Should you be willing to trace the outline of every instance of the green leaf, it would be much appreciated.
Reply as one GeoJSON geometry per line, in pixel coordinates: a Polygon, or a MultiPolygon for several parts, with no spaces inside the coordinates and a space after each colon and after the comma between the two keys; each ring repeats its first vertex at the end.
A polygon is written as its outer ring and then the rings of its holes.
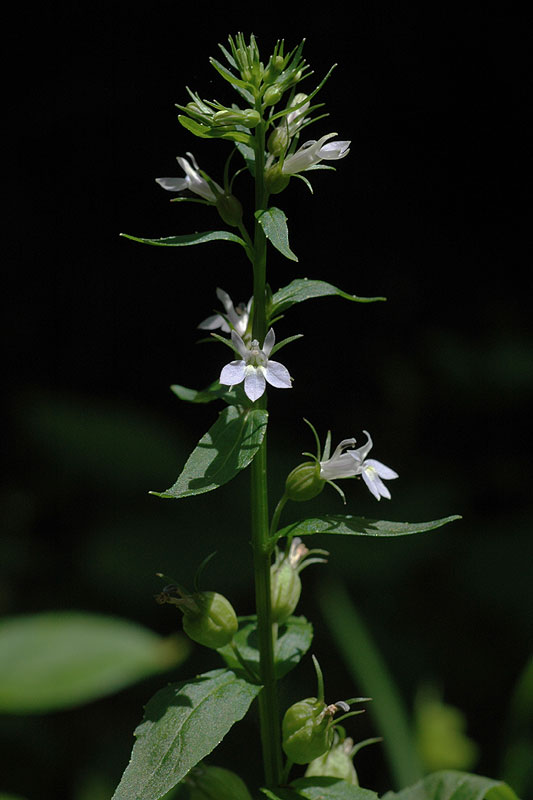
{"type": "Polygon", "coordinates": [[[219,138],[236,142],[240,142],[249,145],[253,143],[253,137],[249,134],[234,128],[229,129],[226,127],[215,127],[204,125],[184,115],[178,115],[178,120],[188,131],[201,138],[219,138]]]}
{"type": "Polygon", "coordinates": [[[294,261],[298,261],[297,257],[292,251],[289,246],[288,237],[287,218],[283,211],[275,207],[269,209],[257,211],[255,215],[262,227],[266,237],[270,240],[273,246],[287,258],[294,261]]]}
{"type": "Polygon", "coordinates": [[[228,482],[251,463],[263,440],[266,431],[268,412],[262,409],[241,409],[234,406],[227,406],[220,414],[216,422],[202,438],[188,459],[182,472],[172,487],[165,491],[150,493],[166,498],[179,498],[211,491],[228,482]]]}
{"type": "Polygon", "coordinates": [[[511,788],[503,782],[472,774],[455,771],[440,771],[435,773],[428,775],[415,784],[397,793],[387,792],[381,800],[518,800],[517,796],[511,788]]]}
{"type": "Polygon", "coordinates": [[[113,796],[113,800],[157,800],[176,785],[193,767],[216,747],[236,722],[242,719],[262,687],[247,682],[227,669],[217,669],[201,675],[189,681],[171,684],[155,694],[145,707],[144,719],[135,732],[136,741],[133,747],[130,761],[113,796]]]}
{"type": "Polygon", "coordinates": [[[278,314],[283,313],[294,304],[313,298],[336,295],[348,300],[356,302],[365,303],[380,301],[385,301],[386,297],[361,297],[347,293],[328,283],[323,281],[304,278],[294,280],[288,285],[280,289],[273,295],[269,312],[271,318],[278,314]]]}
{"type": "Polygon", "coordinates": [[[261,790],[269,800],[377,800],[378,796],[375,792],[356,786],[352,786],[342,779],[324,776],[320,777],[299,778],[291,782],[290,788],[279,788],[272,790],[263,788],[261,790]]]}
{"type": "Polygon", "coordinates": [[[180,385],[174,384],[170,387],[173,393],[182,401],[202,404],[209,403],[217,399],[221,399],[232,405],[242,403],[242,399],[238,397],[235,388],[231,392],[227,386],[222,386],[217,380],[203,390],[195,390],[180,385]]]}
{"type": "Polygon", "coordinates": [[[278,531],[275,535],[276,539],[287,536],[301,536],[317,534],[351,535],[381,537],[388,537],[408,535],[430,531],[455,520],[462,519],[458,514],[427,522],[413,523],[407,523],[379,520],[372,520],[361,517],[357,517],[350,515],[332,515],[326,514],[314,518],[303,520],[293,523],[278,531]]]}
{"type": "Polygon", "coordinates": [[[330,777],[306,777],[293,780],[290,785],[297,791],[299,796],[311,800],[377,800],[378,797],[376,793],[370,790],[348,784],[347,782],[341,779],[330,777]]]}
{"type": "Polygon", "coordinates": [[[73,707],[120,690],[149,675],[164,671],[185,659],[189,649],[186,639],[165,640],[145,628],[125,620],[76,612],[48,612],[34,615],[13,617],[0,621],[0,711],[11,713],[40,713],[56,709],[73,707]]]}
{"type": "Polygon", "coordinates": [[[184,235],[165,237],[156,239],[136,237],[128,234],[121,233],[120,236],[137,242],[159,246],[168,246],[172,247],[181,246],[187,246],[205,243],[213,241],[227,241],[234,242],[246,247],[246,245],[243,239],[229,231],[208,231],[206,232],[196,233],[184,235]]]}
{"type": "MultiPolygon", "coordinates": [[[[310,647],[313,637],[313,627],[303,616],[299,617],[292,616],[279,628],[275,652],[275,670],[277,679],[281,679],[298,664],[310,647]]],[[[257,620],[256,615],[239,618],[239,630],[235,636],[234,641],[245,664],[254,672],[258,674],[259,668],[259,655],[257,633],[257,620]]],[[[239,673],[242,667],[231,646],[228,645],[218,650],[230,668],[239,673]]]]}

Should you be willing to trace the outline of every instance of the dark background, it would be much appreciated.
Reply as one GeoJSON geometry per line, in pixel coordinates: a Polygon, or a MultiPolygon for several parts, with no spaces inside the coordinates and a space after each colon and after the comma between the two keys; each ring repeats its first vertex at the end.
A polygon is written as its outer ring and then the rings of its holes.
{"type": "MultiPolygon", "coordinates": [[[[334,441],[371,430],[375,456],[400,472],[389,502],[376,503],[360,484],[346,486],[349,512],[412,522],[460,512],[464,520],[429,535],[396,541],[332,542],[328,577],[344,581],[394,673],[408,706],[422,681],[436,681],[448,701],[466,712],[469,734],[481,746],[477,770],[496,778],[500,774],[508,696],[530,653],[532,626],[529,417],[533,380],[529,310],[530,263],[526,224],[530,186],[525,170],[530,147],[526,20],[510,10],[360,3],[319,9],[288,4],[239,13],[229,5],[68,2],[46,11],[18,12],[9,26],[7,57],[4,236],[3,353],[6,474],[1,496],[3,528],[0,610],[4,615],[76,607],[135,619],[166,635],[175,627],[172,613],[153,604],[158,569],[184,580],[209,551],[219,550],[208,575],[243,614],[252,611],[246,473],[213,494],[172,504],[147,495],[172,484],[189,452],[217,415],[215,407],[184,406],[167,389],[172,382],[200,389],[216,377],[228,353],[197,342],[196,325],[216,306],[215,288],[222,285],[237,302],[251,295],[250,270],[239,248],[225,242],[174,251],[120,240],[118,232],[157,237],[219,227],[215,210],[170,202],[153,178],[181,174],[174,158],[192,149],[202,167],[218,182],[229,145],[195,139],[178,124],[174,104],[188,101],[184,86],[229,104],[236,98],[207,62],[230,33],[254,31],[265,59],[279,36],[291,47],[306,36],[305,56],[316,72],[303,88],[312,89],[333,62],[339,64],[320,95],[331,117],[308,130],[310,138],[334,130],[353,144],[335,172],[313,172],[314,196],[296,179],[275,202],[286,211],[297,265],[273,253],[268,276],[274,291],[296,277],[321,278],[358,295],[387,295],[387,304],[355,305],[334,297],[297,306],[278,326],[278,337],[304,332],[305,338],[282,352],[295,381],[293,392],[270,392],[272,499],[279,497],[285,475],[313,444],[302,417],[311,418],[322,437],[331,427],[334,441]]],[[[122,775],[142,705],[162,682],[154,680],[78,711],[0,721],[6,765],[0,787],[33,798],[104,798],[122,775]]],[[[316,622],[318,652],[335,696],[356,694],[320,618],[313,595],[322,567],[305,573],[307,590],[300,609],[316,622]]],[[[382,791],[391,786],[386,764],[377,751],[358,760],[362,784],[382,791]]],[[[308,662],[287,692],[312,694],[314,681],[308,662]]],[[[179,670],[179,679],[214,665],[202,650],[179,670]]],[[[222,746],[228,765],[241,765],[238,734],[222,746]]],[[[321,495],[321,510],[342,512],[333,491],[321,495]]],[[[247,746],[247,774],[257,773],[257,753],[247,746]]],[[[379,735],[368,720],[364,735],[379,735]]]]}

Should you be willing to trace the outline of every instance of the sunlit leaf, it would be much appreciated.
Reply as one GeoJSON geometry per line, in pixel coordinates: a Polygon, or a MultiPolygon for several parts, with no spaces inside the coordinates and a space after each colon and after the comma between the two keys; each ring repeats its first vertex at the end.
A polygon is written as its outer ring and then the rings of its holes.
{"type": "Polygon", "coordinates": [[[211,231],[182,235],[159,238],[155,239],[138,237],[127,234],[121,233],[120,236],[138,242],[158,246],[176,247],[179,246],[187,246],[205,243],[213,241],[225,241],[234,242],[246,247],[245,242],[238,236],[229,231],[211,231]]]}
{"type": "Polygon", "coordinates": [[[297,257],[292,251],[289,246],[288,237],[287,218],[283,211],[275,207],[264,210],[260,210],[256,212],[256,216],[263,229],[265,235],[276,249],[289,259],[294,261],[298,261],[297,257]]]}
{"type": "Polygon", "coordinates": [[[293,305],[309,299],[328,296],[338,296],[354,302],[367,303],[379,301],[384,301],[386,297],[362,297],[350,294],[324,281],[302,278],[304,279],[296,279],[286,286],[280,289],[273,295],[269,311],[270,318],[284,312],[293,305]]]}
{"type": "Polygon", "coordinates": [[[72,707],[120,690],[149,675],[164,671],[182,661],[190,649],[185,638],[166,640],[141,626],[125,620],[77,612],[48,612],[33,615],[8,618],[0,622],[0,711],[12,713],[39,713],[56,709],[72,707]]]}
{"type": "Polygon", "coordinates": [[[298,521],[283,528],[276,533],[276,539],[286,536],[302,536],[316,534],[349,535],[379,537],[392,537],[427,532],[442,526],[452,521],[462,519],[458,514],[432,521],[415,523],[408,523],[380,520],[374,520],[348,515],[334,515],[326,514],[309,519],[298,521]]]}
{"type": "Polygon", "coordinates": [[[113,796],[113,800],[133,800],[138,797],[144,800],[158,800],[178,783],[193,767],[216,747],[236,722],[242,719],[261,688],[246,681],[228,669],[217,669],[201,675],[189,681],[171,684],[155,694],[145,707],[144,719],[135,732],[136,739],[129,763],[113,796]]]}
{"type": "Polygon", "coordinates": [[[182,472],[174,484],[167,491],[151,493],[166,498],[179,498],[211,491],[228,482],[251,463],[263,440],[266,431],[268,412],[261,409],[240,409],[234,406],[228,406],[220,414],[216,422],[202,438],[187,461],[182,472]]]}
{"type": "Polygon", "coordinates": [[[508,785],[500,781],[473,774],[455,771],[440,771],[426,776],[415,784],[397,793],[389,792],[384,795],[382,800],[518,800],[517,795],[508,785]]]}
{"type": "MultiPolygon", "coordinates": [[[[308,650],[313,638],[313,627],[303,616],[299,617],[292,616],[279,627],[274,658],[275,664],[276,677],[280,679],[296,666],[308,650]]],[[[257,620],[256,615],[239,618],[239,630],[233,639],[243,661],[252,671],[258,674],[259,668],[259,656],[257,632],[257,620]]],[[[238,672],[243,669],[231,646],[227,645],[218,651],[222,655],[229,667],[238,672]]]]}

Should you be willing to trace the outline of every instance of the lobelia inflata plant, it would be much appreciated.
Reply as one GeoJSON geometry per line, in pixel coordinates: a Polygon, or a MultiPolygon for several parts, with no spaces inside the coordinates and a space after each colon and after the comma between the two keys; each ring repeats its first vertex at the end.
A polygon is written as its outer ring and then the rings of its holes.
{"type": "Polygon", "coordinates": [[[308,549],[301,538],[316,533],[391,537],[435,529],[457,516],[421,523],[402,523],[326,514],[280,526],[281,515],[288,502],[300,504],[318,495],[328,483],[345,497],[335,480],[361,479],[376,500],[392,497],[385,482],[399,477],[393,469],[367,456],[374,443],[365,430],[366,442],[357,448],[355,437],[342,440],[331,455],[331,433],[322,452],[314,426],[310,425],[318,450],[288,474],[283,495],[272,513],[267,499],[267,396],[279,388],[299,391],[297,359],[286,356],[295,380],[284,365],[270,357],[301,336],[296,333],[276,344],[275,326],[293,305],[315,298],[336,296],[356,304],[380,301],[383,297],[359,297],[319,279],[297,278],[273,292],[267,281],[267,253],[298,261],[290,247],[286,215],[270,198],[285,191],[293,178],[303,181],[310,190],[313,170],[326,169],[349,156],[350,142],[322,129],[323,104],[315,99],[331,74],[331,69],[313,89],[300,90],[313,73],[302,54],[303,42],[290,51],[279,40],[267,60],[261,60],[256,39],[238,34],[220,48],[227,64],[212,57],[211,64],[236,97],[233,105],[204,99],[188,88],[189,102],[178,106],[178,119],[186,132],[197,137],[198,162],[190,150],[177,158],[183,177],[155,179],[162,188],[177,195],[171,200],[211,206],[206,214],[218,214],[224,226],[202,232],[149,239],[126,235],[130,239],[154,245],[180,248],[204,242],[226,241],[243,254],[238,298],[249,296],[249,277],[253,288],[251,300],[235,305],[226,290],[215,289],[222,307],[197,325],[239,357],[229,362],[222,356],[212,364],[213,382],[201,392],[176,385],[172,390],[183,400],[199,403],[218,401],[226,403],[215,422],[194,449],[174,484],[158,496],[177,499],[217,489],[248,466],[250,475],[250,528],[255,586],[255,615],[237,617],[229,601],[218,591],[200,589],[198,573],[193,592],[171,583],[157,595],[157,602],[175,604],[183,614],[184,629],[195,642],[218,651],[218,667],[193,679],[168,685],[149,700],[143,723],[138,727],[131,758],[113,800],[156,800],[182,788],[200,800],[247,800],[261,788],[270,800],[304,797],[339,798],[359,800],[376,798],[374,791],[360,789],[352,760],[355,752],[372,739],[357,743],[357,727],[352,723],[347,733],[339,723],[361,711],[350,711],[350,705],[370,698],[352,698],[327,703],[318,659],[313,655],[318,685],[316,697],[307,697],[282,710],[278,701],[278,681],[304,657],[312,644],[312,628],[305,618],[294,616],[302,592],[301,571],[307,565],[326,562],[327,551],[308,549]],[[249,788],[235,772],[239,763],[221,766],[205,760],[256,699],[259,713],[258,755],[261,751],[265,773],[249,788]],[[200,150],[211,140],[230,151],[215,178],[202,171],[200,150]],[[254,184],[254,208],[243,209],[240,190],[246,179],[254,184]],[[306,127],[321,122],[318,139],[307,139],[306,127]],[[302,765],[300,776],[294,778],[293,764],[302,765]]]}

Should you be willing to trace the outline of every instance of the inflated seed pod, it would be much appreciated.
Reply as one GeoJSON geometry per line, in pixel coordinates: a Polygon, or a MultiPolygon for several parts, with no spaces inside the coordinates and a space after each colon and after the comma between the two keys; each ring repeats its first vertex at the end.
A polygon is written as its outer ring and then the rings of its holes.
{"type": "Polygon", "coordinates": [[[184,614],[183,623],[183,629],[190,638],[200,644],[213,649],[217,649],[231,642],[238,628],[238,621],[234,610],[230,602],[221,594],[212,591],[196,592],[181,603],[180,607],[184,614]]]}
{"type": "Polygon", "coordinates": [[[331,749],[310,763],[305,773],[305,777],[310,777],[323,776],[340,778],[346,781],[349,785],[358,786],[358,780],[351,753],[353,745],[353,741],[350,737],[340,741],[336,735],[336,740],[331,749]]]}
{"type": "Polygon", "coordinates": [[[307,764],[327,752],[333,743],[334,730],[332,724],[332,710],[324,702],[314,697],[310,697],[295,703],[286,710],[282,723],[282,744],[287,757],[296,764],[307,764]]]}

